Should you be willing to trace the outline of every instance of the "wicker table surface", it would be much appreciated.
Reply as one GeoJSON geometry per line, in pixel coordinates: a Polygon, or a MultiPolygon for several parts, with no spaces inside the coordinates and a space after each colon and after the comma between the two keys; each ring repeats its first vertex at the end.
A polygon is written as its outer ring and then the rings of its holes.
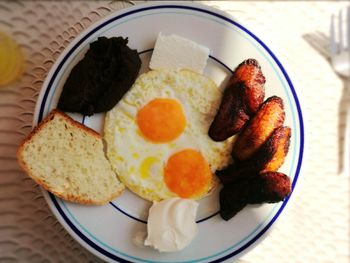
{"type": "MultiPolygon", "coordinates": [[[[341,160],[346,101],[345,91],[345,82],[334,73],[329,62],[328,44],[329,40],[328,32],[331,14],[346,6],[348,2],[300,2],[204,1],[203,3],[226,11],[236,17],[255,33],[266,41],[272,50],[276,50],[290,72],[296,88],[302,99],[302,107],[306,111],[307,149],[303,172],[293,200],[270,234],[261,244],[241,258],[239,262],[350,262],[350,250],[349,245],[350,175],[339,175],[341,160]]],[[[0,88],[0,262],[101,262],[97,258],[83,248],[63,229],[49,209],[41,193],[40,188],[19,169],[15,156],[16,149],[20,141],[30,132],[34,108],[37,97],[46,75],[57,57],[76,35],[94,22],[114,11],[135,3],[124,1],[84,1],[62,2],[30,1],[0,1],[0,31],[8,33],[19,43],[26,57],[25,70],[20,80],[6,87],[0,88]]]]}

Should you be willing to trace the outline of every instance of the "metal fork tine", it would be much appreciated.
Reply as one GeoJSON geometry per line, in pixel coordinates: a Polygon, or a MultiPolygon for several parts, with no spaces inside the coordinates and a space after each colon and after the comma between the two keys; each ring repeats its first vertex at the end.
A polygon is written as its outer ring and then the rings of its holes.
{"type": "Polygon", "coordinates": [[[344,47],[343,36],[343,23],[342,14],[342,10],[339,11],[338,20],[338,27],[339,43],[338,48],[340,49],[338,49],[341,53],[341,51],[344,47]]]}
{"type": "Polygon", "coordinates": [[[331,17],[330,35],[330,48],[331,56],[333,57],[337,52],[337,48],[335,36],[335,20],[334,22],[335,18],[333,14],[331,17]]]}

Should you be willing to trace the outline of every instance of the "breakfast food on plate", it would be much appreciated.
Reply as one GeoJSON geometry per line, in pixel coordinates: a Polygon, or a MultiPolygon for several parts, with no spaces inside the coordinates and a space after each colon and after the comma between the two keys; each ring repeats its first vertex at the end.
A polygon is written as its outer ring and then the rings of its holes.
{"type": "Polygon", "coordinates": [[[104,138],[106,142],[106,159],[101,136],[94,131],[75,121],[63,112],[53,110],[24,141],[18,149],[17,156],[21,166],[36,182],[52,193],[65,200],[85,204],[104,204],[121,194],[125,186],[140,197],[154,202],[149,211],[146,237],[143,244],[164,252],[178,251],[187,246],[197,234],[196,215],[198,203],[194,201],[207,195],[218,185],[218,177],[223,186],[220,192],[220,215],[227,221],[248,204],[282,201],[291,193],[291,183],[287,175],[276,172],[283,163],[289,148],[291,128],[283,126],[285,116],[282,98],[272,96],[263,103],[265,78],[256,59],[246,59],[236,68],[223,94],[212,80],[202,74],[209,56],[209,49],[192,41],[176,35],[165,36],[159,33],[150,63],[151,70],[137,77],[141,64],[137,51],[127,47],[128,40],[121,37],[101,37],[91,44],[83,59],[73,68],[63,88],[58,104],[59,109],[90,115],[94,113],[107,111],[104,124],[104,138]]]}
{"type": "Polygon", "coordinates": [[[291,192],[291,183],[288,176],[277,171],[283,163],[288,152],[291,133],[291,128],[282,126],[284,121],[284,112],[282,99],[278,97],[274,96],[266,101],[243,130],[237,137],[233,150],[236,155],[244,153],[244,150],[248,148],[253,149],[253,153],[245,154],[243,161],[236,158],[235,163],[216,173],[223,186],[220,192],[220,214],[223,219],[228,220],[234,216],[248,204],[267,203],[283,201],[291,192]]]}
{"type": "Polygon", "coordinates": [[[20,146],[17,152],[17,158],[23,170],[40,185],[50,192],[63,199],[74,202],[85,204],[104,204],[121,194],[124,188],[117,178],[104,154],[102,139],[100,135],[93,130],[75,121],[67,115],[54,109],[32,132],[23,142],[20,146]]]}
{"type": "Polygon", "coordinates": [[[249,159],[265,142],[275,129],[283,124],[285,118],[285,114],[283,100],[276,96],[272,96],[265,101],[255,115],[238,135],[233,147],[232,151],[232,155],[235,160],[243,161],[249,159]]]}
{"type": "Polygon", "coordinates": [[[150,246],[162,252],[172,252],[181,250],[187,246],[191,242],[198,232],[198,228],[195,219],[198,206],[198,203],[192,200],[177,198],[171,198],[163,201],[153,203],[153,204],[149,211],[147,226],[147,237],[144,243],[146,246],[150,246]]]}
{"type": "Polygon", "coordinates": [[[231,218],[244,208],[247,204],[272,203],[282,201],[291,193],[291,183],[289,177],[282,173],[276,172],[266,172],[264,173],[257,173],[253,175],[242,177],[240,179],[225,185],[220,192],[220,214],[223,219],[228,220],[231,218]]]}
{"type": "Polygon", "coordinates": [[[220,102],[221,94],[215,83],[207,77],[188,70],[153,70],[139,76],[133,86],[117,105],[105,115],[104,138],[107,143],[107,156],[120,179],[131,191],[148,200],[157,201],[173,197],[199,199],[206,195],[216,184],[216,178],[212,175],[215,171],[228,165],[231,161],[232,139],[221,142],[215,142],[210,139],[207,134],[210,123],[220,102]]]}
{"type": "Polygon", "coordinates": [[[281,167],[288,152],[289,148],[291,133],[291,128],[283,126],[280,127],[275,129],[275,130],[272,134],[256,153],[249,159],[241,162],[237,162],[237,166],[238,165],[243,168],[262,172],[273,171],[277,171],[281,167]]]}
{"type": "Polygon", "coordinates": [[[266,81],[259,64],[255,59],[246,59],[236,68],[223,94],[220,106],[207,134],[215,141],[225,141],[232,136],[238,133],[233,142],[232,155],[234,162],[222,169],[216,169],[216,174],[223,186],[220,192],[220,214],[224,220],[230,219],[248,204],[281,201],[291,193],[291,186],[289,177],[277,171],[283,163],[288,152],[291,134],[291,129],[283,125],[285,118],[285,114],[283,100],[277,96],[273,96],[264,101],[265,94],[264,85],[266,81]]]}
{"type": "Polygon", "coordinates": [[[211,138],[216,141],[223,141],[239,132],[244,125],[255,113],[263,102],[265,94],[264,88],[265,78],[261,70],[259,63],[254,59],[247,59],[240,64],[235,70],[224,92],[220,106],[220,107],[211,125],[208,133],[211,138]]]}
{"type": "Polygon", "coordinates": [[[206,47],[196,43],[190,40],[174,34],[170,35],[164,35],[160,32],[156,41],[155,46],[150,63],[150,68],[155,70],[156,69],[170,69],[174,70],[185,69],[191,70],[197,72],[201,74],[206,66],[207,60],[209,56],[210,50],[206,47]]]}
{"type": "Polygon", "coordinates": [[[264,85],[266,80],[263,74],[260,66],[257,60],[253,59],[247,59],[242,62],[237,68],[234,73],[230,81],[230,84],[233,85],[239,84],[245,86],[243,99],[244,101],[244,109],[250,117],[251,116],[256,113],[260,106],[264,102],[265,92],[264,85]]]}
{"type": "Polygon", "coordinates": [[[141,61],[136,50],[132,50],[127,46],[128,38],[116,37],[108,38],[104,37],[100,37],[90,44],[90,48],[85,55],[84,58],[75,65],[64,85],[57,107],[63,111],[74,112],[78,112],[85,115],[91,115],[95,113],[104,112],[110,110],[122,97],[135,81],[141,66],[141,61]]]}
{"type": "Polygon", "coordinates": [[[291,128],[284,126],[279,127],[275,129],[275,130],[272,134],[256,153],[250,158],[244,161],[238,161],[222,170],[216,172],[216,174],[220,180],[224,184],[236,180],[241,177],[249,176],[251,174],[255,172],[259,172],[276,171],[280,168],[283,163],[288,152],[289,148],[291,133],[291,128]]]}
{"type": "Polygon", "coordinates": [[[259,191],[254,191],[254,192],[249,199],[249,204],[259,204],[263,202],[269,203],[273,203],[282,201],[290,194],[291,190],[291,183],[290,178],[286,175],[282,173],[278,172],[274,172],[268,171],[270,172],[264,172],[259,174],[256,178],[252,178],[253,182],[252,187],[255,181],[261,180],[260,185],[259,191]]]}

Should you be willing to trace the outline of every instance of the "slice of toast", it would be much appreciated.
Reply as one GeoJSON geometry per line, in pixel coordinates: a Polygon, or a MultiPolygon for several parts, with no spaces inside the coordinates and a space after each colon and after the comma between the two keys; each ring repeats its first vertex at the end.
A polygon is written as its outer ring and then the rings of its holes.
{"type": "Polygon", "coordinates": [[[18,149],[17,154],[17,158],[22,169],[35,181],[44,188],[55,195],[63,199],[77,203],[98,205],[104,204],[120,195],[124,189],[124,185],[119,181],[104,153],[102,137],[98,133],[74,120],[64,113],[54,109],[31,133],[22,143],[18,149]]]}

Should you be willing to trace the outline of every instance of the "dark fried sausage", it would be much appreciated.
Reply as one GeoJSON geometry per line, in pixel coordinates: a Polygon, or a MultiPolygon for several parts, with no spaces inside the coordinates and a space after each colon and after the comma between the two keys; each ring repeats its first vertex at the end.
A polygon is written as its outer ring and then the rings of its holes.
{"type": "Polygon", "coordinates": [[[265,78],[258,63],[255,59],[247,59],[240,64],[235,70],[224,92],[219,109],[211,125],[208,133],[211,138],[216,141],[222,141],[230,137],[239,132],[244,125],[249,119],[258,109],[264,100],[265,92],[264,90],[265,78]]]}
{"type": "Polygon", "coordinates": [[[272,96],[265,101],[255,115],[244,128],[242,132],[238,136],[233,147],[232,151],[232,155],[235,160],[243,161],[249,159],[266,141],[271,135],[276,128],[280,127],[283,123],[285,118],[285,114],[283,102],[281,98],[276,96],[272,96]]]}

